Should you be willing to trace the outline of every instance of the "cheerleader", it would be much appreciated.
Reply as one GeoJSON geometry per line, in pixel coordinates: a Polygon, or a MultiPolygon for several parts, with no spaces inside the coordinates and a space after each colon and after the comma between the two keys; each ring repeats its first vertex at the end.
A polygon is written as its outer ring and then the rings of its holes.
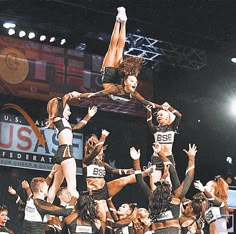
{"type": "MultiPolygon", "coordinates": [[[[99,215],[100,219],[103,221],[103,225],[107,222],[107,228],[110,228],[109,218],[110,214],[107,205],[106,200],[116,195],[122,188],[128,184],[136,183],[136,179],[133,173],[133,169],[119,169],[111,167],[108,163],[104,162],[103,157],[104,157],[103,148],[106,139],[109,134],[109,132],[103,129],[99,140],[96,135],[92,135],[85,143],[85,156],[83,160],[83,165],[84,173],[86,176],[87,188],[92,194],[98,205],[99,215]],[[128,175],[108,182],[104,178],[107,172],[110,173],[120,175],[128,175]]],[[[147,176],[152,168],[150,168],[142,172],[142,176],[147,176]]]]}
{"type": "Polygon", "coordinates": [[[94,93],[81,93],[80,97],[87,97],[109,95],[109,97],[116,101],[126,102],[134,99],[143,103],[145,106],[149,104],[156,108],[160,108],[161,106],[153,103],[144,99],[136,90],[138,83],[137,77],[139,73],[143,63],[143,58],[130,56],[132,57],[123,58],[126,36],[126,20],[127,22],[126,9],[123,7],[117,8],[118,12],[112,34],[108,50],[104,58],[101,71],[102,73],[102,84],[103,88],[100,92],[94,93]]]}
{"type": "MultiPolygon", "coordinates": [[[[149,128],[151,132],[154,136],[154,143],[159,143],[161,147],[161,150],[170,161],[175,167],[174,155],[173,157],[172,149],[174,141],[174,137],[179,125],[182,115],[181,113],[172,107],[166,102],[162,105],[162,109],[156,112],[156,119],[159,125],[154,125],[152,121],[152,113],[151,106],[146,106],[147,112],[147,123],[149,128]]],[[[161,158],[154,152],[151,161],[153,165],[156,165],[156,169],[154,173],[150,177],[150,186],[152,191],[154,191],[155,187],[154,183],[160,180],[162,175],[162,171],[164,167],[161,158]]],[[[179,187],[180,183],[177,175],[175,170],[171,166],[170,171],[170,176],[173,183],[172,185],[174,190],[179,187]]]]}
{"type": "Polygon", "coordinates": [[[76,189],[76,162],[73,156],[73,144],[72,146],[73,136],[72,131],[80,129],[85,126],[90,119],[96,114],[97,110],[96,105],[88,109],[88,113],[85,118],[72,127],[68,121],[71,114],[69,104],[68,106],[68,101],[72,99],[78,99],[81,94],[75,91],[64,95],[62,99],[57,97],[52,99],[48,102],[47,108],[48,114],[48,120],[47,127],[56,129],[59,145],[58,149],[53,159],[57,172],[55,173],[53,183],[49,190],[48,197],[48,201],[52,203],[54,200],[56,194],[62,183],[65,177],[67,184],[67,188],[70,194],[75,197],[79,197],[78,192],[76,189]]]}
{"type": "Polygon", "coordinates": [[[102,234],[103,232],[101,223],[98,216],[96,208],[96,204],[92,197],[92,196],[87,193],[87,195],[84,191],[80,196],[77,201],[77,206],[76,204],[75,212],[71,214],[64,219],[64,222],[68,228],[70,234],[87,234],[91,233],[96,234],[102,234]]]}
{"type": "MultiPolygon", "coordinates": [[[[163,174],[161,180],[155,183],[156,189],[152,192],[141,176],[140,173],[136,173],[137,182],[149,200],[149,207],[150,217],[152,221],[152,229],[154,233],[169,234],[169,233],[176,234],[180,234],[179,213],[180,215],[181,202],[180,202],[187,192],[190,186],[193,179],[194,174],[195,160],[195,156],[197,151],[195,145],[189,145],[189,150],[184,150],[188,157],[188,166],[185,174],[185,178],[181,185],[175,190],[175,193],[172,192],[171,184],[166,180],[168,173],[169,167],[174,167],[170,161],[160,150],[160,147],[157,143],[153,148],[155,153],[159,155],[163,161],[164,165],[165,165],[163,174]]],[[[140,170],[140,164],[139,160],[140,156],[140,152],[133,148],[130,152],[131,156],[134,160],[134,166],[136,171],[140,170]]]]}
{"type": "Polygon", "coordinates": [[[227,230],[227,218],[228,212],[227,207],[228,189],[228,185],[224,179],[220,176],[215,176],[214,180],[209,180],[205,186],[198,180],[194,182],[194,186],[199,190],[204,193],[204,194],[208,199],[208,207],[206,208],[205,215],[205,219],[206,221],[209,225],[209,233],[214,234],[224,234],[228,233],[227,230]]]}

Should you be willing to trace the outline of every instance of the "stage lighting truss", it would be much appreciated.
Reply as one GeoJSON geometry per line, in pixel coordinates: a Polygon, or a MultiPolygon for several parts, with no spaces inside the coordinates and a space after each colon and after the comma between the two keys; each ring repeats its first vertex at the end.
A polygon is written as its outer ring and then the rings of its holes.
{"type": "Polygon", "coordinates": [[[192,70],[196,70],[200,69],[206,65],[206,52],[202,50],[179,45],[173,43],[165,42],[156,39],[145,37],[140,35],[132,34],[128,34],[126,39],[126,43],[127,47],[124,55],[131,56],[142,56],[147,62],[150,61],[154,63],[154,66],[160,63],[165,63],[170,64],[177,67],[181,67],[192,70]]]}

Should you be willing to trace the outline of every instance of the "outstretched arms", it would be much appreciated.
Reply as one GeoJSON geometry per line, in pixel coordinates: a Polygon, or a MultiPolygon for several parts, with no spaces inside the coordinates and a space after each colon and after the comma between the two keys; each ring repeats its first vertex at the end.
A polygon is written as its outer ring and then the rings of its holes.
{"type": "Polygon", "coordinates": [[[156,128],[153,123],[152,120],[152,106],[151,105],[147,105],[146,107],[147,111],[147,123],[149,128],[152,133],[154,133],[156,129],[156,128]]]}
{"type": "Polygon", "coordinates": [[[108,163],[104,162],[103,163],[104,168],[105,166],[106,171],[107,171],[112,174],[127,175],[129,175],[133,173],[133,169],[132,168],[126,169],[119,169],[111,167],[108,163]]]}
{"type": "Polygon", "coordinates": [[[121,92],[122,92],[122,85],[115,84],[111,84],[111,86],[107,88],[102,90],[95,93],[81,93],[80,96],[81,98],[85,98],[98,97],[105,96],[111,94],[117,94],[121,92]]]}
{"type": "Polygon", "coordinates": [[[92,162],[92,161],[99,153],[101,151],[106,139],[109,134],[109,132],[105,130],[102,130],[102,133],[100,138],[98,142],[95,146],[91,151],[92,152],[88,152],[87,156],[85,153],[85,156],[83,160],[83,164],[88,165],[92,162]]]}
{"type": "Polygon", "coordinates": [[[130,155],[133,160],[133,162],[135,173],[136,180],[138,184],[146,196],[148,200],[151,194],[151,191],[149,187],[144,180],[142,174],[141,174],[140,157],[140,150],[136,150],[133,146],[131,149],[130,147],[130,155]]]}
{"type": "Polygon", "coordinates": [[[184,149],[183,151],[187,154],[188,158],[188,164],[185,175],[185,179],[184,180],[180,186],[180,187],[175,190],[175,196],[180,198],[181,199],[185,196],[188,191],[189,188],[192,182],[194,177],[195,167],[195,158],[197,151],[197,147],[194,145],[196,144],[190,145],[189,143],[189,147],[188,151],[184,149]]]}
{"type": "MultiPolygon", "coordinates": [[[[182,199],[184,197],[188,190],[192,182],[194,176],[195,160],[195,156],[197,152],[197,146],[196,148],[195,144],[191,145],[189,143],[189,147],[188,151],[184,149],[183,151],[187,154],[188,158],[188,164],[185,175],[185,179],[184,180],[179,187],[174,190],[175,197],[182,199]]],[[[175,170],[174,166],[172,164],[166,156],[160,151],[160,147],[159,144],[155,144],[153,147],[154,151],[160,156],[163,161],[164,164],[169,164],[170,169],[173,168],[171,169],[175,170]]]]}
{"type": "Polygon", "coordinates": [[[169,105],[170,104],[166,102],[162,104],[163,111],[164,110],[169,111],[170,119],[170,123],[168,124],[171,124],[174,129],[177,129],[180,123],[181,117],[182,119],[182,114],[177,110],[173,108],[173,107],[169,105]],[[175,116],[175,118],[173,121],[173,117],[175,116]]]}
{"type": "Polygon", "coordinates": [[[64,95],[63,98],[63,108],[69,100],[75,99],[79,99],[81,94],[82,93],[80,93],[76,91],[71,91],[73,92],[69,92],[69,93],[64,95]]]}
{"type": "Polygon", "coordinates": [[[162,109],[162,106],[160,105],[147,100],[143,97],[136,91],[134,92],[131,93],[131,94],[134,99],[141,102],[146,106],[149,105],[153,107],[151,108],[157,108],[162,109]]]}
{"type": "Polygon", "coordinates": [[[88,114],[79,122],[73,127],[73,130],[77,130],[83,128],[87,123],[97,112],[97,107],[95,106],[91,107],[89,107],[88,110],[88,114]]]}

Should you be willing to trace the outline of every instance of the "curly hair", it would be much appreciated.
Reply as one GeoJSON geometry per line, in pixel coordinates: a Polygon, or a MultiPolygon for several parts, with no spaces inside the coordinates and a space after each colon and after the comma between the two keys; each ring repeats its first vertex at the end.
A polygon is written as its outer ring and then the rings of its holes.
{"type": "Polygon", "coordinates": [[[153,221],[160,217],[162,213],[166,211],[170,208],[171,196],[171,187],[170,185],[167,181],[163,180],[162,180],[155,183],[156,187],[156,188],[153,192],[149,200],[149,203],[150,217],[153,221]]]}
{"type": "Polygon", "coordinates": [[[97,211],[95,207],[96,207],[96,203],[92,197],[91,195],[85,194],[81,194],[77,201],[76,208],[77,211],[81,220],[83,221],[87,221],[88,222],[92,225],[94,225],[95,221],[95,219],[99,219],[97,211]]]}
{"type": "Polygon", "coordinates": [[[136,76],[137,77],[141,68],[143,64],[143,59],[142,57],[138,57],[130,56],[123,60],[121,64],[119,65],[118,70],[122,78],[125,78],[129,76],[130,75],[136,76]]]}
{"type": "Polygon", "coordinates": [[[202,193],[198,193],[194,195],[192,200],[191,205],[193,209],[193,213],[197,215],[197,217],[201,217],[199,216],[204,215],[206,207],[203,204],[207,202],[207,200],[206,196],[202,193]]]}
{"type": "Polygon", "coordinates": [[[138,219],[137,221],[137,216],[138,210],[137,203],[131,203],[127,204],[129,205],[131,212],[132,213],[128,215],[127,218],[131,220],[133,223],[134,232],[136,233],[140,233],[141,231],[143,234],[143,228],[140,221],[138,219]]]}
{"type": "Polygon", "coordinates": [[[227,205],[228,193],[228,185],[224,179],[220,176],[216,176],[213,181],[214,181],[215,186],[214,186],[215,188],[214,195],[219,198],[222,199],[227,205]]]}
{"type": "Polygon", "coordinates": [[[228,189],[229,187],[226,181],[219,175],[218,175],[213,178],[215,179],[210,181],[207,183],[211,183],[211,187],[212,185],[214,189],[214,196],[219,199],[223,202],[224,202],[224,206],[226,210],[226,215],[228,215],[228,201],[227,203],[228,197],[228,189]]]}
{"type": "Polygon", "coordinates": [[[85,156],[86,156],[88,155],[90,151],[94,149],[96,145],[99,141],[96,135],[94,134],[92,134],[90,138],[89,137],[85,144],[84,149],[85,156]]]}

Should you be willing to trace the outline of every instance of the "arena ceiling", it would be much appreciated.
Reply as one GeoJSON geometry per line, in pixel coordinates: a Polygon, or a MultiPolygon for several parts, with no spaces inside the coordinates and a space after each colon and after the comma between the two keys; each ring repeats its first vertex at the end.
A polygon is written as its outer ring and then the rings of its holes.
{"type": "Polygon", "coordinates": [[[26,27],[34,30],[40,32],[56,33],[70,38],[70,42],[69,47],[77,46],[80,42],[86,40],[90,31],[90,35],[96,35],[100,33],[110,33],[113,25],[117,7],[122,5],[126,7],[128,17],[127,32],[134,33],[139,33],[152,38],[207,50],[207,51],[224,47],[227,44],[235,40],[236,36],[235,19],[236,2],[232,0],[153,0],[66,0],[0,0],[0,20],[12,19],[16,21],[19,26],[26,27]]]}

